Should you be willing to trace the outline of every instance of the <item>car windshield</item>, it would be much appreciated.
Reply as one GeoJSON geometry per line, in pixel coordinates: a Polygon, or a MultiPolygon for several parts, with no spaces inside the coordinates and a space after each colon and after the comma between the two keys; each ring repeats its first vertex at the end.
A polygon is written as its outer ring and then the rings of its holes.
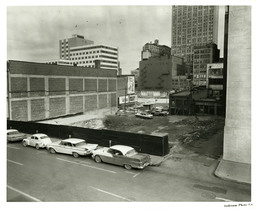
{"type": "Polygon", "coordinates": [[[76,147],[79,147],[82,146],[87,144],[84,142],[80,142],[76,144],[72,144],[76,147]]]}
{"type": "Polygon", "coordinates": [[[128,151],[125,156],[130,157],[134,155],[139,154],[134,150],[136,149],[131,149],[133,150],[128,151]]]}
{"type": "Polygon", "coordinates": [[[15,135],[20,133],[17,131],[12,131],[7,133],[9,134],[7,135],[15,135]]]}
{"type": "Polygon", "coordinates": [[[49,138],[46,134],[45,136],[41,136],[40,139],[44,139],[49,138]]]}

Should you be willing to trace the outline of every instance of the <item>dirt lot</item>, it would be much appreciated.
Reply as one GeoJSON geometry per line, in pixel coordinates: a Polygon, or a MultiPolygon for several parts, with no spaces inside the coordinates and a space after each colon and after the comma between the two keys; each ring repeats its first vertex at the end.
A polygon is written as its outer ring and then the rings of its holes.
{"type": "Polygon", "coordinates": [[[137,133],[142,133],[154,135],[156,133],[167,133],[169,137],[169,144],[172,153],[183,154],[198,154],[208,156],[212,158],[218,158],[222,155],[223,149],[223,140],[224,118],[213,116],[180,116],[176,115],[166,116],[156,116],[152,119],[146,119],[136,118],[133,113],[129,113],[120,116],[114,115],[109,115],[102,119],[98,119],[73,123],[72,126],[77,126],[93,128],[102,128],[137,133]]]}

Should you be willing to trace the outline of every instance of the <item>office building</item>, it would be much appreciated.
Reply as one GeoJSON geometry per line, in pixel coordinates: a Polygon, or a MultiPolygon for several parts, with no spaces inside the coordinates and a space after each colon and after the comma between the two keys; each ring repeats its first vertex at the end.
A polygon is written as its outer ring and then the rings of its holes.
{"type": "Polygon", "coordinates": [[[143,91],[151,91],[168,92],[176,88],[181,89],[188,88],[188,83],[187,79],[185,75],[185,65],[182,58],[174,56],[163,56],[159,57],[151,57],[146,60],[141,60],[139,65],[140,73],[138,84],[138,90],[143,91]],[[182,86],[178,85],[182,84],[182,86]],[[177,79],[177,84],[176,82],[177,79]]]}
{"type": "Polygon", "coordinates": [[[206,86],[207,78],[207,64],[212,63],[218,62],[219,60],[219,51],[216,44],[206,44],[208,45],[196,46],[194,47],[193,60],[193,84],[196,86],[206,86]]]}
{"type": "Polygon", "coordinates": [[[195,46],[199,46],[204,45],[211,43],[217,44],[218,38],[218,6],[199,6],[172,6],[172,38],[171,42],[172,54],[176,56],[183,57],[185,62],[192,65],[193,57],[193,51],[195,46]]]}
{"type": "Polygon", "coordinates": [[[70,60],[74,66],[88,67],[106,69],[111,69],[116,70],[120,73],[121,72],[120,63],[118,59],[118,49],[119,48],[103,44],[94,44],[94,41],[88,40],[83,36],[75,34],[71,38],[59,40],[59,49],[60,59],[65,60],[70,60]]]}
{"type": "Polygon", "coordinates": [[[70,38],[59,40],[59,58],[62,59],[66,60],[70,60],[70,48],[74,47],[87,45],[92,44],[94,44],[94,42],[90,40],[84,39],[84,36],[76,34],[75,34],[71,36],[73,37],[71,38],[70,38]]]}
{"type": "Polygon", "coordinates": [[[98,45],[92,44],[94,45],[79,46],[70,48],[70,59],[75,65],[85,67],[95,67],[103,69],[109,69],[118,70],[120,69],[119,64],[120,66],[118,59],[118,48],[111,46],[102,44],[98,45]]]}

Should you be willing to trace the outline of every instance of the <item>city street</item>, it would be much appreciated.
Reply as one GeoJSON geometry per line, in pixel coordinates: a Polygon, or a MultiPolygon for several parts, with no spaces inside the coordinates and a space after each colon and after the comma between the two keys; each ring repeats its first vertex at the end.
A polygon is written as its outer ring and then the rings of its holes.
{"type": "Polygon", "coordinates": [[[21,143],[12,143],[7,145],[7,201],[11,202],[20,201],[89,201],[93,202],[106,201],[120,202],[133,201],[194,201],[199,202],[203,201],[212,202],[237,201],[250,201],[250,186],[229,181],[225,181],[213,176],[213,172],[216,167],[218,161],[213,159],[209,159],[205,162],[203,158],[181,159],[168,158],[159,167],[149,166],[143,170],[126,170],[122,167],[101,163],[97,163],[89,157],[83,157],[75,158],[69,155],[55,154],[50,154],[48,150],[43,149],[37,150],[31,147],[23,147],[21,143]]]}

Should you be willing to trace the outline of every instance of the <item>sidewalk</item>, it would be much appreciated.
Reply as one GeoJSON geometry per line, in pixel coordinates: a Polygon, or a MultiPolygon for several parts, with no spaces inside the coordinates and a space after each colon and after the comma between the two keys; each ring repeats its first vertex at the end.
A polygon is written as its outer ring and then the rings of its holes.
{"type": "Polygon", "coordinates": [[[230,161],[222,159],[219,163],[219,164],[216,170],[215,171],[215,175],[220,178],[227,180],[230,180],[243,183],[251,184],[251,164],[248,164],[230,161]]]}

